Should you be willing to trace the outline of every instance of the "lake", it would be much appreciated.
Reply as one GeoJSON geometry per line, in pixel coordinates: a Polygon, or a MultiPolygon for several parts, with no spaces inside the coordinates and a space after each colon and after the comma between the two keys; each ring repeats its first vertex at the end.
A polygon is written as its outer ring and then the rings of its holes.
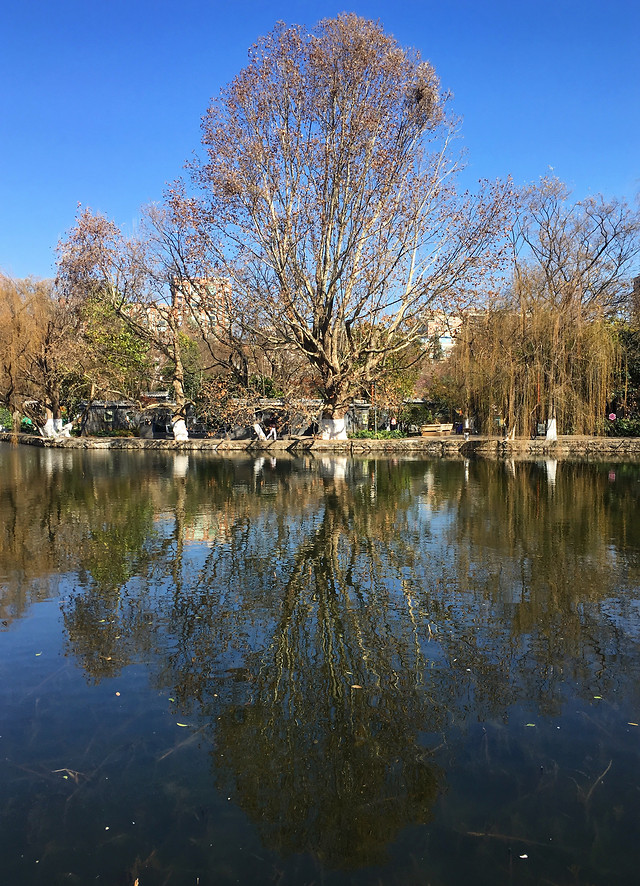
{"type": "Polygon", "coordinates": [[[610,463],[318,458],[221,458],[197,453],[73,451],[4,445],[0,444],[0,843],[4,883],[202,886],[234,883],[287,886],[480,886],[499,883],[605,886],[637,883],[640,831],[640,464],[610,463]]]}

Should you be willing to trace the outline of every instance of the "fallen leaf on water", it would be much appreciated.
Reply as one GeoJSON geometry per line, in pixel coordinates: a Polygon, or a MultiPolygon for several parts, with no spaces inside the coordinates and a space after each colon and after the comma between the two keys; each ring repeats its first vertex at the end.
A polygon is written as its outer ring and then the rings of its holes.
{"type": "Polygon", "coordinates": [[[37,657],[42,655],[42,652],[39,652],[35,654],[36,656],[37,657]]]}
{"type": "Polygon", "coordinates": [[[352,684],[351,687],[353,689],[362,689],[363,687],[361,685],[357,684],[352,684]]]}
{"type": "Polygon", "coordinates": [[[177,722],[179,723],[175,724],[180,727],[188,727],[188,724],[184,723],[177,722]]]}
{"type": "Polygon", "coordinates": [[[603,696],[597,695],[592,697],[595,699],[600,699],[601,701],[602,697],[603,696]]]}
{"type": "Polygon", "coordinates": [[[528,723],[527,722],[526,727],[535,727],[536,724],[534,723],[528,723]]]}
{"type": "Polygon", "coordinates": [[[636,726],[636,728],[639,724],[638,723],[630,722],[627,724],[631,726],[636,726]]]}

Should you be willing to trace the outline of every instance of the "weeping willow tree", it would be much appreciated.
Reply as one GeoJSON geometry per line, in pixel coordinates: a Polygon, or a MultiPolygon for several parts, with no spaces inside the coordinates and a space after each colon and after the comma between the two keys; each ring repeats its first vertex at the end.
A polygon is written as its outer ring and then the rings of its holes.
{"type": "Polygon", "coordinates": [[[578,324],[561,312],[535,299],[523,299],[517,304],[509,302],[468,320],[460,333],[450,367],[453,380],[467,412],[479,417],[482,430],[487,433],[500,433],[506,429],[514,435],[529,435],[538,422],[553,416],[565,433],[596,434],[601,428],[619,359],[617,340],[611,325],[603,316],[578,324]]]}
{"type": "Polygon", "coordinates": [[[593,434],[601,429],[612,392],[620,355],[612,322],[630,291],[629,278],[640,251],[640,213],[619,200],[607,201],[599,196],[572,203],[567,187],[556,179],[546,179],[525,191],[513,232],[513,276],[501,302],[467,319],[459,335],[449,370],[465,409],[477,415],[484,430],[490,434],[507,428],[513,435],[528,435],[537,421],[555,419],[562,433],[593,434]]]}

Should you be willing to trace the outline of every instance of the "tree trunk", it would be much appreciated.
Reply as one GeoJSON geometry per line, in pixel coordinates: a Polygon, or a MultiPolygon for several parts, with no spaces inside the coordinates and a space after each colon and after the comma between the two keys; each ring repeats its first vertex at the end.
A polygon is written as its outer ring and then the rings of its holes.
{"type": "Polygon", "coordinates": [[[62,425],[60,397],[57,387],[47,392],[51,406],[45,408],[46,416],[46,420],[42,430],[45,437],[55,437],[62,433],[62,425]]]}
{"type": "Polygon", "coordinates": [[[346,430],[345,415],[347,410],[344,404],[344,397],[339,397],[339,392],[333,391],[325,400],[322,416],[319,423],[319,431],[321,439],[332,440],[344,440],[348,439],[346,430]]]}
{"type": "Polygon", "coordinates": [[[88,399],[80,421],[80,436],[86,436],[86,427],[89,416],[89,412],[95,396],[96,391],[95,389],[95,385],[92,381],[88,399]]]}
{"type": "Polygon", "coordinates": [[[170,327],[172,335],[173,360],[175,365],[173,381],[174,395],[176,406],[172,419],[172,427],[175,441],[183,442],[187,441],[189,437],[186,425],[186,399],[184,391],[184,370],[180,352],[180,347],[178,329],[175,321],[172,317],[170,321],[170,327]]]}
{"type": "Polygon", "coordinates": [[[328,418],[323,415],[319,424],[319,430],[321,439],[330,440],[344,440],[348,439],[345,423],[345,417],[338,417],[328,418]]]}
{"type": "Polygon", "coordinates": [[[557,424],[556,417],[555,398],[552,397],[549,412],[549,418],[547,424],[546,439],[552,441],[557,440],[557,424]]]}
{"type": "Polygon", "coordinates": [[[51,409],[47,407],[45,410],[46,418],[42,431],[45,437],[51,438],[55,436],[55,432],[54,423],[53,413],[51,409]]]}
{"type": "Polygon", "coordinates": [[[556,417],[549,419],[547,426],[546,439],[552,441],[557,440],[557,426],[556,417]]]}
{"type": "Polygon", "coordinates": [[[50,393],[53,423],[53,430],[54,436],[61,434],[63,429],[62,414],[60,399],[60,393],[56,385],[54,389],[50,393]]]}

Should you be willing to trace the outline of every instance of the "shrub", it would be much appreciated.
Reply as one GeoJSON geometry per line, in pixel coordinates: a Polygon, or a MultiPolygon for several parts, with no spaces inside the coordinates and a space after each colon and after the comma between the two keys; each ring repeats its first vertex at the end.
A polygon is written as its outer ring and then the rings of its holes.
{"type": "Polygon", "coordinates": [[[27,417],[22,417],[20,427],[20,432],[24,434],[39,435],[40,431],[33,421],[27,417]]]}
{"type": "Polygon", "coordinates": [[[349,434],[350,438],[359,439],[393,439],[402,438],[404,434],[399,430],[380,430],[376,432],[368,430],[359,430],[349,434]]]}
{"type": "Polygon", "coordinates": [[[640,418],[619,418],[614,420],[605,419],[605,434],[610,437],[640,437],[640,418]]]}

